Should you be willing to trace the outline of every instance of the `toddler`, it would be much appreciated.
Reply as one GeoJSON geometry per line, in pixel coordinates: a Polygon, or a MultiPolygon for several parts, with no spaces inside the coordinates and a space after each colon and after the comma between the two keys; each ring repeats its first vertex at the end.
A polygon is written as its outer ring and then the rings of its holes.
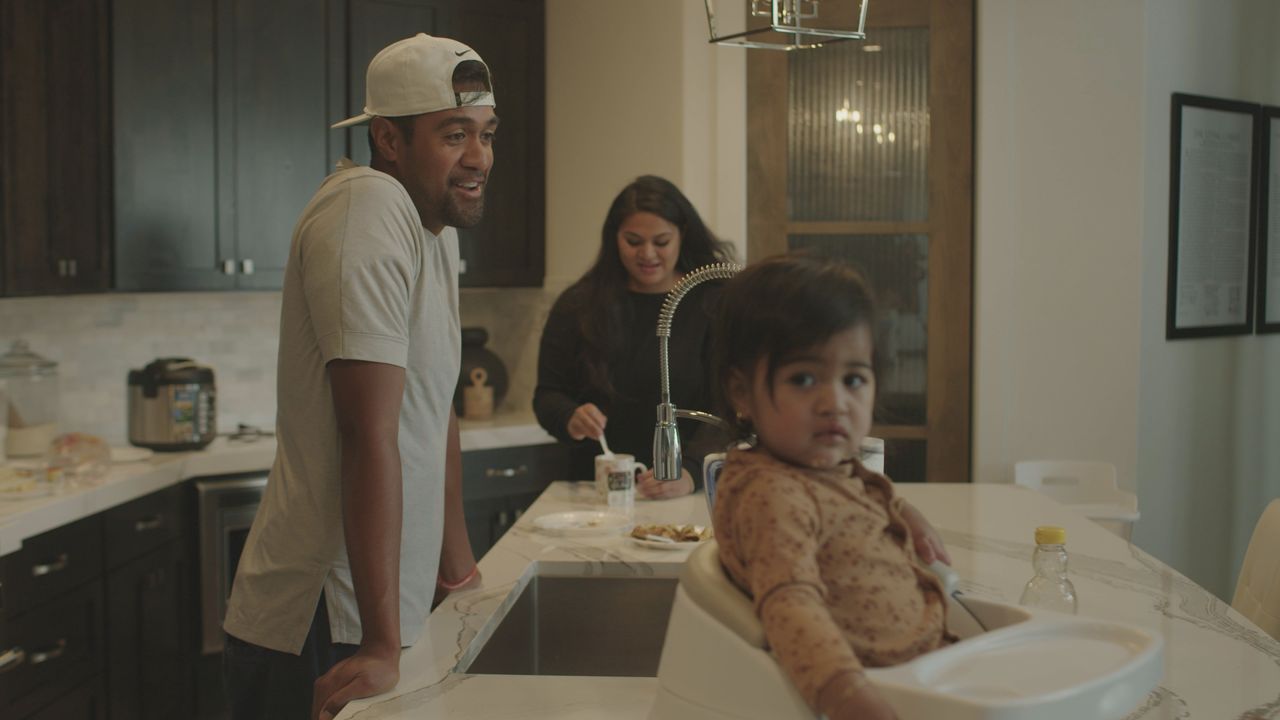
{"type": "Polygon", "coordinates": [[[937,534],[916,509],[896,495],[891,480],[864,467],[858,459],[860,443],[870,430],[875,392],[874,301],[858,273],[844,264],[801,255],[782,255],[749,266],[726,285],[714,335],[713,358],[722,413],[739,439],[755,438],[753,448],[730,451],[717,486],[713,520],[722,564],[734,582],[751,594],[772,651],[811,708],[833,720],[895,718],[892,708],[866,680],[862,668],[899,664],[950,642],[945,625],[946,602],[941,586],[926,565],[936,559],[950,561],[937,534]]]}

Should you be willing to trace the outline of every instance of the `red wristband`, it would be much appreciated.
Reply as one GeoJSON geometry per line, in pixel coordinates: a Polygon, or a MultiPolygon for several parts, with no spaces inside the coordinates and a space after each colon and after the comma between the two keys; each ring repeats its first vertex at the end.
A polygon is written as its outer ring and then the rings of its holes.
{"type": "Polygon", "coordinates": [[[452,591],[460,588],[466,585],[474,579],[479,573],[478,565],[475,565],[469,573],[459,581],[452,583],[445,581],[442,574],[438,574],[437,581],[437,585],[441,588],[447,591],[452,591]]]}

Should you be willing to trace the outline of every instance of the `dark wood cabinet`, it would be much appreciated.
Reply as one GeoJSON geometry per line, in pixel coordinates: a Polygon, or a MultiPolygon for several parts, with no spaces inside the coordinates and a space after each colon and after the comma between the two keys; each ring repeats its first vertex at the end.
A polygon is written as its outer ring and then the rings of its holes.
{"type": "Polygon", "coordinates": [[[96,677],[62,696],[52,704],[29,716],[26,720],[103,720],[106,716],[105,708],[106,702],[106,694],[101,677],[96,677]]]}
{"type": "Polygon", "coordinates": [[[210,290],[234,288],[235,275],[220,272],[223,251],[218,245],[216,202],[216,117],[213,87],[215,72],[215,0],[113,0],[112,41],[114,171],[116,287],[121,290],[210,290]]]}
{"type": "Polygon", "coordinates": [[[114,64],[117,209],[115,231],[118,262],[115,287],[124,290],[272,289],[281,287],[294,222],[331,166],[329,131],[331,72],[328,63],[329,26],[340,21],[338,4],[303,0],[278,0],[266,3],[247,0],[116,0],[114,7],[114,64]]]}
{"type": "Polygon", "coordinates": [[[106,581],[107,676],[109,691],[109,717],[113,720],[135,719],[142,720],[190,717],[193,675],[189,666],[188,632],[190,608],[186,601],[192,579],[182,543],[171,540],[160,547],[109,572],[106,581]]]}
{"type": "Polygon", "coordinates": [[[183,515],[184,486],[173,486],[103,512],[105,566],[108,715],[113,720],[191,717],[193,675],[189,663],[192,569],[184,540],[186,524],[183,515]]]}
{"type": "Polygon", "coordinates": [[[0,718],[26,718],[56,703],[75,687],[101,677],[103,665],[103,596],[101,578],[101,519],[95,517],[44,533],[27,541],[22,549],[0,559],[4,593],[0,617],[0,718]]]}
{"type": "Polygon", "coordinates": [[[19,551],[0,558],[0,580],[3,584],[3,603],[0,607],[0,718],[93,718],[134,719],[191,717],[193,672],[190,662],[192,565],[186,549],[181,486],[173,486],[27,540],[19,551]]]}
{"type": "Polygon", "coordinates": [[[486,215],[476,227],[459,231],[461,257],[466,266],[459,283],[465,287],[541,287],[545,272],[545,45],[544,0],[466,0],[457,6],[455,37],[473,47],[491,69],[500,124],[494,149],[495,160],[486,189],[486,215]]]}
{"type": "Polygon", "coordinates": [[[0,248],[3,261],[3,295],[55,294],[103,291],[109,287],[111,264],[110,221],[110,88],[108,72],[108,8],[106,0],[6,0],[0,4],[0,248]]]}
{"type": "Polygon", "coordinates": [[[568,449],[560,444],[544,444],[464,452],[462,456],[464,513],[466,517],[468,534],[475,557],[479,559],[497,542],[552,481],[566,479],[568,470],[568,449]]]}
{"type": "Polygon", "coordinates": [[[544,0],[4,0],[0,12],[0,295],[30,295],[117,290],[134,291],[279,289],[295,222],[318,185],[344,154],[365,165],[369,159],[365,126],[331,132],[329,124],[363,110],[367,62],[386,44],[419,32],[456,37],[474,46],[492,68],[501,121],[482,223],[460,232],[463,287],[541,286],[544,274],[545,86],[544,0]]]}

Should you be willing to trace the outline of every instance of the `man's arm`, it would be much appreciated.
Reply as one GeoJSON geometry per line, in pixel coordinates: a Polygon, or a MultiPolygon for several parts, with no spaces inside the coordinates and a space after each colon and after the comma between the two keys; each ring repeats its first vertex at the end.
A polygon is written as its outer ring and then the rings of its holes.
{"type": "MultiPolygon", "coordinates": [[[[444,532],[440,563],[439,578],[443,584],[459,590],[455,585],[467,578],[476,568],[476,562],[469,541],[465,520],[462,497],[462,466],[458,420],[451,406],[445,458],[444,532]]],[[[462,586],[470,585],[478,581],[478,575],[462,586]]]]}
{"type": "Polygon", "coordinates": [[[362,630],[360,647],[355,655],[339,663],[316,682],[311,716],[323,720],[334,717],[348,701],[390,690],[397,682],[401,646],[399,608],[400,577],[399,568],[403,514],[402,470],[398,445],[399,418],[405,383],[405,370],[395,365],[337,359],[327,365],[341,443],[341,497],[344,535],[362,630]]]}

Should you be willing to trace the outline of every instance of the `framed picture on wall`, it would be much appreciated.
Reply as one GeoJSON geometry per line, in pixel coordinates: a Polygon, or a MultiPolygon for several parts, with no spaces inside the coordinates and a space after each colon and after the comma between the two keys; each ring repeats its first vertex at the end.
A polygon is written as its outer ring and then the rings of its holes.
{"type": "Polygon", "coordinates": [[[1258,210],[1257,282],[1258,286],[1257,333],[1280,333],[1280,107],[1265,107],[1262,112],[1261,153],[1261,163],[1258,210]]]}
{"type": "Polygon", "coordinates": [[[1255,241],[1258,217],[1256,202],[1260,170],[1259,138],[1261,123],[1261,105],[1176,93],[1172,97],[1169,239],[1166,338],[1173,339],[1249,334],[1254,330],[1255,241]]]}

